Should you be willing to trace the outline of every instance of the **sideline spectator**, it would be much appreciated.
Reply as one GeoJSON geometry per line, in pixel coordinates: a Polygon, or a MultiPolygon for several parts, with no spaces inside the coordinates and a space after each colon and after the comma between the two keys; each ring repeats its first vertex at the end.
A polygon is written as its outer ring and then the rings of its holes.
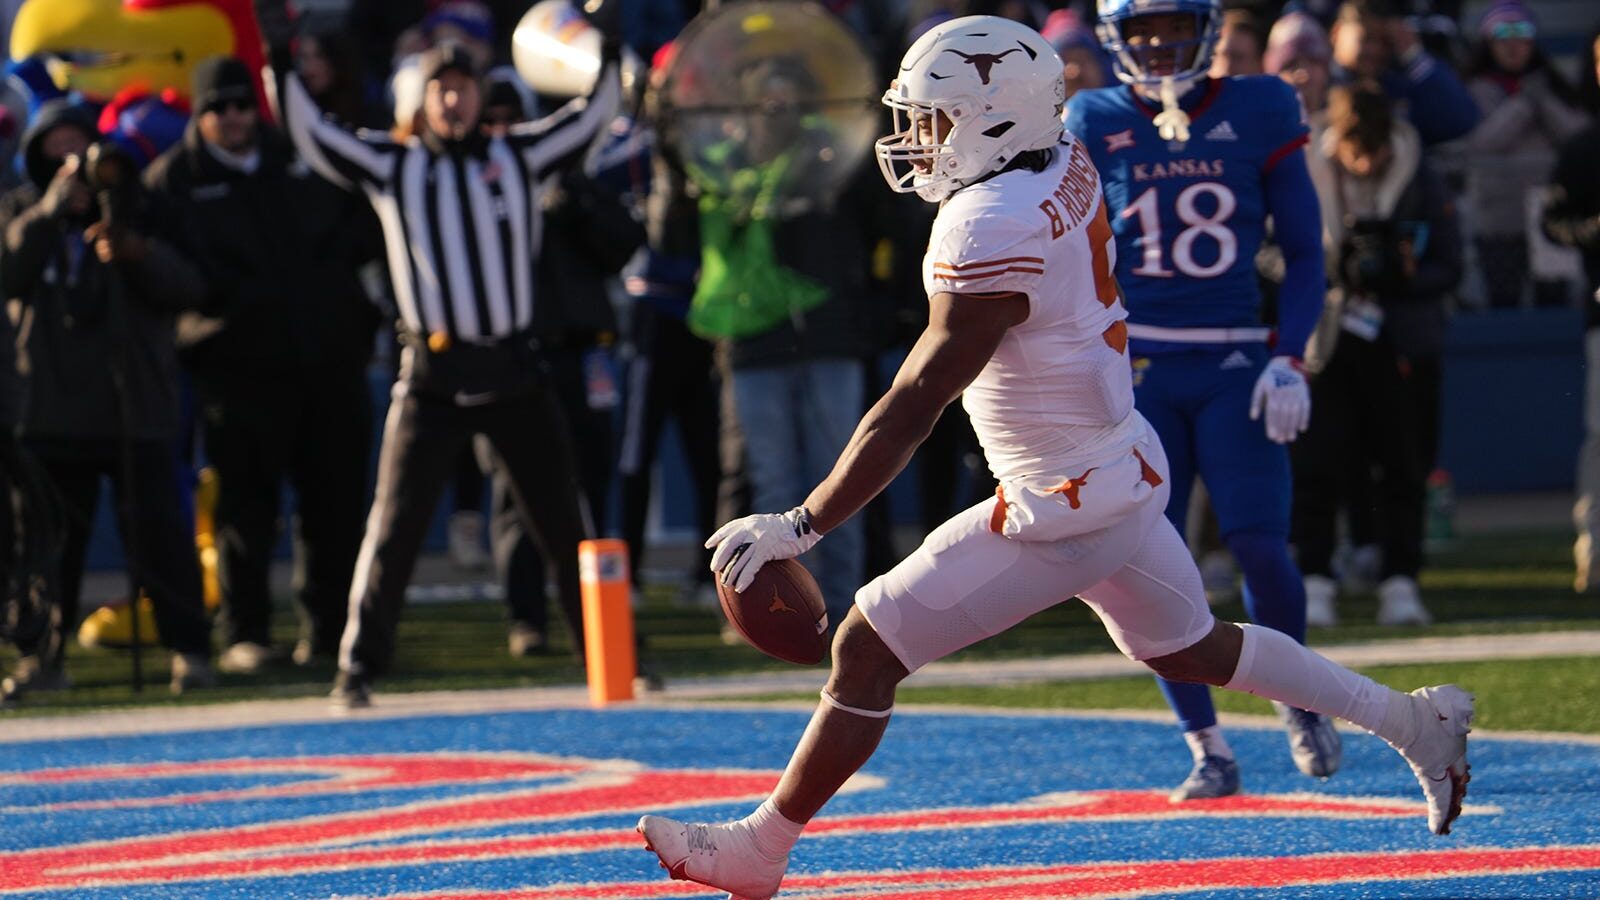
{"type": "MultiPolygon", "coordinates": [[[[1585,301],[1585,349],[1587,380],[1585,394],[1585,441],[1580,452],[1577,476],[1577,497],[1572,514],[1578,535],[1574,546],[1576,569],[1574,587],[1577,592],[1600,591],[1600,164],[1600,124],[1593,124],[1562,146],[1547,195],[1542,225],[1546,235],[1558,243],[1581,251],[1587,278],[1585,301]]],[[[1580,95],[1585,98],[1587,111],[1600,115],[1600,29],[1591,36],[1584,54],[1580,95]]]]}
{"type": "Polygon", "coordinates": [[[1114,78],[1109,57],[1103,51],[1091,28],[1085,25],[1077,13],[1071,10],[1057,10],[1051,14],[1040,34],[1050,43],[1062,60],[1066,95],[1069,100],[1078,91],[1102,87],[1112,83],[1114,78]]]}
{"type": "Polygon", "coordinates": [[[1266,41],[1266,35],[1255,15],[1247,9],[1229,9],[1224,15],[1217,46],[1209,75],[1214,78],[1263,74],[1263,52],[1266,41]]]}
{"type": "MultiPolygon", "coordinates": [[[[533,329],[545,369],[580,453],[576,464],[585,507],[595,517],[605,516],[615,464],[612,420],[621,394],[610,355],[618,327],[606,281],[617,274],[644,241],[644,230],[603,177],[608,169],[628,164],[629,119],[618,118],[594,157],[595,177],[574,168],[550,178],[544,197],[545,234],[538,274],[538,297],[533,329]]],[[[548,631],[546,580],[555,580],[555,564],[530,538],[516,512],[509,478],[488,453],[479,452],[492,468],[491,540],[496,571],[505,589],[511,620],[507,645],[513,656],[526,656],[545,651],[548,631]]],[[[485,133],[504,135],[512,123],[528,120],[535,103],[517,89],[521,83],[488,78],[486,116],[485,133]]]]}
{"type": "MultiPolygon", "coordinates": [[[[576,467],[586,510],[593,516],[605,515],[615,463],[612,422],[621,395],[610,356],[617,326],[605,282],[620,271],[644,240],[643,228],[608,187],[579,171],[570,171],[556,177],[545,198],[546,230],[538,276],[540,304],[536,310],[534,330],[552,387],[580,452],[576,467]]],[[[514,507],[510,480],[500,465],[492,469],[491,538],[496,569],[505,587],[512,620],[508,644],[513,655],[524,656],[543,650],[547,633],[546,571],[554,575],[555,561],[528,538],[514,507]]]]}
{"type": "Polygon", "coordinates": [[[160,206],[165,237],[205,274],[209,288],[204,302],[179,318],[178,339],[185,365],[193,375],[207,455],[219,476],[215,517],[226,646],[217,666],[227,672],[253,673],[270,661],[272,599],[269,581],[283,483],[292,484],[297,499],[295,597],[301,621],[295,661],[334,657],[344,625],[348,588],[361,538],[372,416],[366,374],[379,314],[362,287],[357,269],[382,249],[376,221],[368,208],[296,163],[283,133],[259,120],[246,64],[232,57],[215,57],[195,69],[193,95],[196,113],[182,140],[147,170],[145,185],[160,206]]]}
{"type": "Polygon", "coordinates": [[[28,690],[62,689],[70,685],[63,665],[66,642],[77,624],[85,552],[103,477],[111,480],[117,499],[117,519],[134,588],[151,598],[162,643],[173,651],[171,689],[175,693],[212,684],[209,631],[193,534],[172,460],[178,422],[177,363],[172,339],[174,310],[201,302],[203,278],[161,239],[146,232],[141,196],[131,162],[108,153],[101,174],[118,176],[90,188],[87,154],[96,131],[86,110],[62,99],[43,105],[21,143],[29,181],[0,199],[0,290],[23,305],[15,372],[27,385],[21,432],[25,446],[43,467],[65,503],[66,541],[51,587],[62,614],[51,633],[18,647],[23,656],[0,690],[8,700],[28,690]]]}
{"type": "Polygon", "coordinates": [[[1463,136],[1477,126],[1479,110],[1454,70],[1425,51],[1393,0],[1344,0],[1330,34],[1337,83],[1375,80],[1395,103],[1397,110],[1413,125],[1425,148],[1463,136]]]}
{"type": "Polygon", "coordinates": [[[1263,57],[1263,72],[1276,75],[1294,87],[1307,113],[1312,132],[1311,146],[1317,146],[1317,132],[1325,125],[1327,96],[1331,80],[1331,47],[1327,34],[1316,19],[1306,13],[1287,13],[1273,24],[1263,57]]]}
{"type": "Polygon", "coordinates": [[[389,118],[369,93],[359,45],[345,32],[335,27],[333,19],[312,19],[301,28],[293,43],[294,69],[319,107],[350,127],[385,127],[389,118]]]}
{"type": "MultiPolygon", "coordinates": [[[[538,297],[535,281],[542,231],[542,181],[577,162],[614,113],[619,91],[617,42],[608,36],[593,95],[538,122],[512,127],[504,138],[486,138],[479,129],[482,98],[478,65],[464,49],[451,43],[427,51],[421,63],[423,133],[402,143],[372,132],[353,134],[323,119],[296,76],[286,82],[287,116],[297,149],[320,173],[351,190],[364,189],[384,224],[391,270],[402,316],[405,351],[386,425],[376,493],[355,575],[333,699],[345,708],[368,706],[371,681],[390,669],[406,586],[451,464],[470,437],[483,434],[509,476],[525,526],[559,568],[558,591],[577,649],[583,645],[576,547],[589,534],[582,513],[571,439],[531,334],[538,297]]],[[[615,0],[608,0],[602,14],[614,19],[615,0]]]]}
{"type": "MultiPolygon", "coordinates": [[[[1310,148],[1320,147],[1327,124],[1327,98],[1330,85],[1330,47],[1326,32],[1315,18],[1303,13],[1288,13],[1275,23],[1269,36],[1263,68],[1295,87],[1307,112],[1310,148]]],[[[1377,587],[1382,554],[1377,542],[1370,467],[1362,456],[1353,455],[1348,458],[1341,503],[1347,525],[1350,549],[1336,566],[1344,591],[1369,592],[1377,587]]],[[[1331,627],[1338,620],[1334,603],[1338,591],[1319,575],[1316,580],[1308,579],[1307,625],[1317,627],[1331,627]]],[[[1269,242],[1258,255],[1258,267],[1266,291],[1275,292],[1284,275],[1281,251],[1269,242]]],[[[1338,310],[1327,306],[1316,334],[1324,337],[1338,334],[1338,310]]]]}
{"type": "Polygon", "coordinates": [[[1422,563],[1426,431],[1437,414],[1438,360],[1446,321],[1445,298],[1461,276],[1460,235],[1452,204],[1442,180],[1424,161],[1421,141],[1413,128],[1395,116],[1390,102],[1375,85],[1334,88],[1330,95],[1326,129],[1307,157],[1320,202],[1331,289],[1323,322],[1307,350],[1315,415],[1294,450],[1294,540],[1306,581],[1308,603],[1332,607],[1337,588],[1332,579],[1335,521],[1353,456],[1380,470],[1376,483],[1377,519],[1383,555],[1378,622],[1385,625],[1426,624],[1431,621],[1415,582],[1422,563]]]}
{"type": "MultiPolygon", "coordinates": [[[[838,200],[790,195],[790,184],[803,184],[805,167],[817,157],[807,142],[826,139],[812,132],[792,104],[798,98],[816,95],[810,73],[780,57],[754,63],[738,77],[745,97],[764,112],[751,117],[747,139],[724,146],[733,187],[726,193],[703,193],[700,220],[703,267],[689,320],[696,333],[721,337],[729,361],[754,508],[789,509],[802,502],[810,485],[823,479],[847,443],[863,403],[864,374],[860,360],[877,347],[867,329],[867,279],[875,213],[867,203],[876,193],[860,180],[845,186],[838,200]],[[804,204],[804,212],[790,212],[790,203],[804,204]]],[[[863,578],[865,545],[861,516],[837,527],[811,564],[835,625],[842,621],[863,578]]]]}
{"type": "MultiPolygon", "coordinates": [[[[1530,280],[1527,210],[1529,193],[1545,186],[1559,146],[1589,123],[1577,104],[1576,92],[1535,43],[1537,31],[1533,14],[1520,0],[1500,0],[1486,12],[1479,23],[1479,43],[1467,71],[1469,89],[1485,117],[1466,139],[1467,187],[1478,259],[1487,287],[1490,308],[1520,307],[1525,286],[1530,280]]],[[[1567,305],[1566,281],[1533,281],[1533,295],[1536,306],[1567,305]]]]}
{"type": "MultiPolygon", "coordinates": [[[[719,524],[746,513],[731,491],[725,506],[718,506],[724,475],[721,435],[731,431],[729,486],[735,483],[745,455],[736,417],[723,418],[723,393],[731,393],[715,360],[713,343],[692,333],[686,323],[701,261],[697,202],[671,136],[671,120],[660,117],[662,78],[674,52],[670,44],[655,55],[643,107],[652,127],[648,193],[645,200],[646,247],[625,272],[624,287],[633,303],[628,331],[633,351],[627,366],[619,450],[621,533],[628,545],[634,592],[641,591],[646,522],[662,434],[668,419],[675,421],[694,488],[696,534],[710,535],[719,524]]],[[[711,550],[701,547],[691,568],[683,602],[713,608],[717,602],[709,566],[711,550]]]]}

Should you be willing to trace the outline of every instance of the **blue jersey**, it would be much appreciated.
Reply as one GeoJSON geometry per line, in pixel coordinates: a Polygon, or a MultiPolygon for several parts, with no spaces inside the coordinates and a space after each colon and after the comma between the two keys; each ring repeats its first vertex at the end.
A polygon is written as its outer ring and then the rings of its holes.
{"type": "Polygon", "coordinates": [[[1124,86],[1078,92],[1071,98],[1066,115],[1066,127],[1085,144],[1101,174],[1117,248],[1116,275],[1126,295],[1130,324],[1175,328],[1259,327],[1262,322],[1255,258],[1267,221],[1266,176],[1273,166],[1307,142],[1308,128],[1298,97],[1289,85],[1269,75],[1207,80],[1195,89],[1199,96],[1183,103],[1191,118],[1188,143],[1162,141],[1152,120],[1159,109],[1124,86]]]}

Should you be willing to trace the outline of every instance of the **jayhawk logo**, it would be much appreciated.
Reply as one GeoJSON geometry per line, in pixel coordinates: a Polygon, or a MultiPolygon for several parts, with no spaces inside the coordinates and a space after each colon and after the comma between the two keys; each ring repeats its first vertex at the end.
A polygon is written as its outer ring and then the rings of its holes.
{"type": "MultiPolygon", "coordinates": [[[[64,92],[77,91],[99,104],[130,92],[157,95],[172,91],[181,98],[190,94],[193,67],[211,56],[234,55],[258,74],[265,63],[262,39],[251,0],[25,0],[12,25],[10,53],[13,59],[43,58],[55,87],[64,92]]],[[[270,110],[259,74],[257,81],[258,109],[270,110]]]]}

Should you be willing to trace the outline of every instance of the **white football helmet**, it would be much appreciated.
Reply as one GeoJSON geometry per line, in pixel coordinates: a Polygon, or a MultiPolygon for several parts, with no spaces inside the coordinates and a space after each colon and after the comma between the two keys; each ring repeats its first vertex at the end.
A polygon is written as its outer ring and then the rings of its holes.
{"type": "Polygon", "coordinates": [[[913,192],[933,203],[1001,168],[1023,152],[1053,147],[1062,138],[1065,91],[1062,63],[1050,44],[1036,31],[1012,20],[993,16],[971,16],[951,20],[928,31],[909,48],[882,102],[894,112],[894,132],[876,141],[874,149],[886,181],[895,192],[913,192]]]}

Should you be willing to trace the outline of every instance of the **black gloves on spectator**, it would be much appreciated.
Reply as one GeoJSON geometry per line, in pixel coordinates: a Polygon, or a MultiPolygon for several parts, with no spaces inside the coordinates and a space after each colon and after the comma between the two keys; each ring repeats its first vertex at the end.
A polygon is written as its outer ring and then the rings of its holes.
{"type": "Polygon", "coordinates": [[[79,157],[71,156],[66,159],[57,170],[40,201],[41,210],[50,219],[59,219],[67,216],[76,217],[86,214],[90,209],[94,198],[90,188],[80,171],[82,164],[79,157]]]}

